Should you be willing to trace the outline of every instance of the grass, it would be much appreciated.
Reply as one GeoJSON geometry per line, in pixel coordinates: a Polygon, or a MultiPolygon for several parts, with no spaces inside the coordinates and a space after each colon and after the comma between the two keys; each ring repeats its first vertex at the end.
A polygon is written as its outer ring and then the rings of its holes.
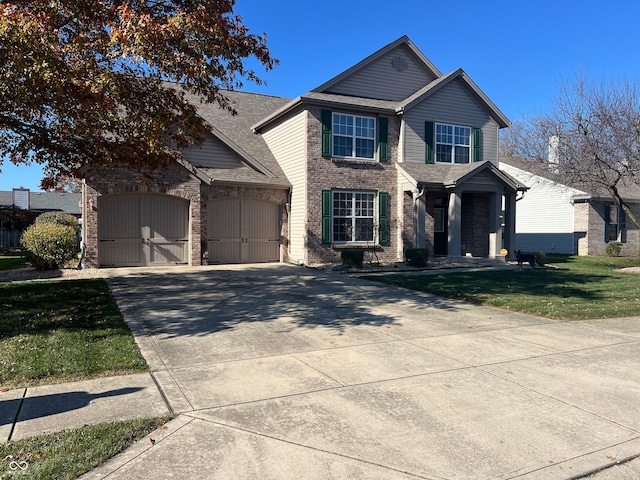
{"type": "Polygon", "coordinates": [[[167,422],[171,417],[145,419],[122,422],[117,422],[85,427],[58,433],[40,436],[0,445],[0,478],[4,478],[57,479],[61,480],[77,478],[130,446],[167,422]],[[12,461],[22,465],[23,471],[11,469],[12,461]]]}
{"type": "Polygon", "coordinates": [[[527,267],[520,270],[494,270],[467,272],[446,273],[431,275],[392,275],[367,277],[371,280],[474,303],[488,305],[554,319],[573,320],[637,316],[640,311],[640,276],[616,272],[620,268],[638,266],[638,258],[585,257],[550,255],[547,262],[560,268],[541,268],[533,270],[527,267]]]}
{"type": "Polygon", "coordinates": [[[148,367],[139,350],[111,295],[106,283],[103,279],[36,282],[0,283],[0,379],[0,386],[10,388],[67,382],[110,375],[148,371],[148,367]]]}
{"type": "Polygon", "coordinates": [[[26,266],[25,263],[25,258],[21,256],[0,256],[0,271],[2,271],[22,268],[26,266]]]}

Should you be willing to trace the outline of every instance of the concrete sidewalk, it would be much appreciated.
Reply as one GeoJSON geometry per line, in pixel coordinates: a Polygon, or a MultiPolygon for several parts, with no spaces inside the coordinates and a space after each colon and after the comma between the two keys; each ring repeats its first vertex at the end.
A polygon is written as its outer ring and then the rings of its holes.
{"type": "MultiPolygon", "coordinates": [[[[0,442],[15,441],[30,437],[84,426],[122,420],[169,415],[169,409],[150,374],[125,375],[127,376],[108,377],[72,383],[15,389],[0,393],[0,442]]],[[[0,465],[0,474],[4,473],[0,465]]]]}
{"type": "MultiPolygon", "coordinates": [[[[156,443],[143,441],[85,476],[96,478],[340,479],[447,479],[574,478],[640,455],[640,317],[566,323],[453,301],[339,275],[279,264],[192,269],[112,271],[111,287],[152,371],[152,376],[121,377],[121,383],[63,386],[75,395],[75,408],[40,416],[33,406],[24,426],[17,422],[12,439],[79,416],[99,418],[120,407],[120,414],[164,415],[168,410],[163,398],[179,416],[152,436],[156,443]]],[[[637,460],[597,474],[596,479],[637,478],[637,460]]],[[[55,386],[49,391],[28,392],[35,398],[56,395],[55,386]]]]}

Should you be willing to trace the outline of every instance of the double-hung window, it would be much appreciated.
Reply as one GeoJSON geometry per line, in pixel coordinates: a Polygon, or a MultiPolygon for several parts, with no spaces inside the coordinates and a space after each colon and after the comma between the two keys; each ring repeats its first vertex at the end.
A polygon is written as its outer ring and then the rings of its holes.
{"type": "Polygon", "coordinates": [[[363,242],[374,242],[375,208],[376,194],[372,192],[344,191],[332,191],[332,240],[336,243],[363,242]]]}
{"type": "Polygon", "coordinates": [[[376,118],[359,116],[337,113],[333,113],[332,120],[332,152],[334,157],[345,157],[369,159],[374,159],[375,151],[376,127],[376,118]]]}
{"type": "Polygon", "coordinates": [[[469,127],[437,123],[435,126],[435,157],[436,163],[451,163],[462,164],[471,162],[471,128],[469,127]]]}

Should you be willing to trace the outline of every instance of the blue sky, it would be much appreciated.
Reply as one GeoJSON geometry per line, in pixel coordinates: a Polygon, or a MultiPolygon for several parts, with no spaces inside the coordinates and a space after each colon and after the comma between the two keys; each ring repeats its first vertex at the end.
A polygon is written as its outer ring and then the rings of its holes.
{"type": "MultiPolygon", "coordinates": [[[[442,1],[419,0],[387,1],[324,0],[320,2],[237,0],[235,10],[243,19],[244,24],[254,33],[266,32],[271,53],[282,62],[273,71],[261,74],[268,84],[261,87],[246,82],[244,90],[293,98],[318,86],[382,47],[406,34],[443,74],[461,67],[511,120],[548,110],[562,80],[570,81],[581,68],[594,79],[627,77],[640,80],[640,2],[636,0],[583,1],[565,0],[528,2],[495,0],[475,1],[460,0],[442,1]]],[[[37,190],[41,175],[39,166],[16,168],[5,160],[0,175],[0,191],[22,186],[37,190]]]]}

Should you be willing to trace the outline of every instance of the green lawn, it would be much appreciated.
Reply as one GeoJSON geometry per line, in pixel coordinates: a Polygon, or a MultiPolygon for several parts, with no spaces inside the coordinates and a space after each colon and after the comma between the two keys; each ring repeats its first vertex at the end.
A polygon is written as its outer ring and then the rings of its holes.
{"type": "Polygon", "coordinates": [[[16,269],[25,267],[25,258],[21,256],[0,256],[0,271],[16,269]]]}
{"type": "Polygon", "coordinates": [[[539,268],[533,270],[527,266],[520,270],[494,270],[447,273],[431,275],[404,275],[398,274],[366,277],[367,279],[430,293],[442,296],[556,319],[575,320],[595,318],[608,318],[640,315],[640,275],[620,273],[614,270],[625,267],[638,266],[638,258],[556,256],[548,256],[548,262],[557,268],[539,268]]]}
{"type": "Polygon", "coordinates": [[[47,480],[52,479],[64,480],[77,478],[130,446],[167,422],[171,418],[163,417],[105,424],[90,426],[58,433],[40,436],[0,445],[0,478],[23,478],[47,480]],[[12,470],[11,466],[16,467],[18,463],[24,470],[12,470]]]}
{"type": "Polygon", "coordinates": [[[148,371],[148,367],[118,309],[105,281],[101,279],[77,280],[0,283],[0,379],[0,386],[9,388],[66,382],[107,375],[148,371]]]}

